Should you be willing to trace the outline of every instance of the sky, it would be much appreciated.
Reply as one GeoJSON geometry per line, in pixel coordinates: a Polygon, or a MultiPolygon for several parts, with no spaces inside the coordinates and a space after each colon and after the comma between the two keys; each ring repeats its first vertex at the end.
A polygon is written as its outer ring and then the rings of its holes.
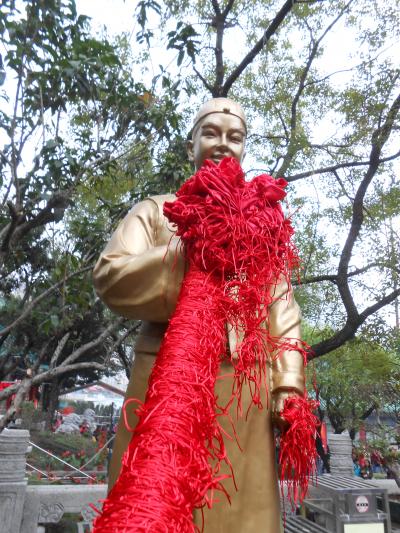
{"type": "MultiPolygon", "coordinates": [[[[92,25],[95,30],[101,31],[105,28],[109,36],[124,32],[130,34],[133,48],[135,44],[135,36],[138,30],[135,13],[138,0],[77,0],[78,12],[86,15],[92,18],[92,25]]],[[[349,69],[359,63],[360,47],[348,29],[340,21],[327,36],[324,42],[325,52],[320,62],[317,58],[316,63],[322,75],[334,74],[329,81],[334,85],[344,85],[349,79],[349,69]]],[[[151,57],[147,65],[153,65],[153,71],[146,75],[142,73],[142,81],[149,83],[154,75],[158,73],[158,65],[162,63],[165,67],[169,62],[174,61],[175,52],[167,51],[162,48],[154,48],[151,52],[151,57]]],[[[243,56],[244,36],[239,32],[235,31],[234,38],[230,38],[228,33],[229,44],[224,50],[225,56],[235,61],[239,57],[243,56]]],[[[327,115],[326,121],[321,121],[315,125],[315,137],[320,140],[326,140],[335,133],[335,128],[327,115]]],[[[386,54],[395,57],[400,57],[400,42],[397,38],[392,44],[381,56],[382,61],[386,54]]],[[[292,36],[294,43],[302,41],[303,37],[300,33],[292,36]]],[[[152,13],[150,9],[148,13],[151,20],[152,13]]],[[[371,21],[372,26],[375,21],[371,21]]]]}
{"type": "Polygon", "coordinates": [[[121,32],[129,32],[134,31],[136,26],[134,16],[135,8],[138,2],[134,0],[77,0],[76,4],[79,13],[89,16],[93,19],[93,23],[99,27],[106,26],[109,33],[114,34],[121,32]]]}

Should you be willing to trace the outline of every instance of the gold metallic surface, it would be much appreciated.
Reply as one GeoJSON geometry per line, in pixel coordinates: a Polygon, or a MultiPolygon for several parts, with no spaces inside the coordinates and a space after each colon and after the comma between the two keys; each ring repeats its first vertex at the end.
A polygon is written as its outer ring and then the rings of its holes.
{"type": "Polygon", "coordinates": [[[217,98],[209,101],[200,108],[195,120],[195,125],[192,132],[192,138],[187,144],[187,149],[189,160],[194,162],[196,170],[200,168],[206,159],[210,159],[217,163],[224,157],[233,157],[240,162],[244,159],[246,135],[247,132],[245,115],[243,111],[237,103],[225,98],[217,98]]]}
{"type": "MultiPolygon", "coordinates": [[[[125,398],[144,400],[149,376],[169,319],[175,307],[185,269],[185,262],[173,227],[163,216],[162,208],[165,201],[174,201],[175,195],[163,195],[148,199],[135,206],[120,224],[99,259],[94,270],[94,284],[99,295],[113,311],[126,317],[143,321],[135,346],[135,360],[125,398]]],[[[281,428],[285,424],[277,413],[282,408],[284,399],[289,394],[302,394],[304,387],[303,357],[296,351],[286,351],[276,361],[272,356],[268,369],[269,395],[263,410],[252,408],[247,417],[237,420],[236,409],[233,405],[230,414],[235,423],[240,449],[234,439],[226,439],[227,450],[234,469],[237,492],[231,479],[225,483],[233,501],[230,506],[223,494],[214,495],[220,500],[211,510],[205,510],[205,533],[278,533],[281,529],[275,461],[275,450],[272,421],[281,428]]],[[[240,106],[228,99],[213,99],[202,106],[194,121],[193,139],[188,144],[188,155],[198,169],[206,158],[218,163],[222,157],[231,156],[241,161],[244,155],[246,128],[246,119],[240,106]]],[[[284,281],[277,285],[274,295],[277,299],[270,309],[270,334],[277,337],[300,338],[300,312],[291,292],[284,281]]],[[[122,455],[129,443],[131,435],[121,420],[118,429],[114,446],[110,472],[109,487],[113,485],[119,473],[122,455]]],[[[220,375],[225,377],[217,381],[216,390],[221,406],[229,400],[232,389],[232,367],[228,362],[221,364],[220,375]]],[[[231,329],[227,326],[229,348],[234,355],[237,339],[231,329]]],[[[246,385],[243,389],[243,412],[246,413],[251,398],[246,385]]],[[[228,434],[233,435],[229,420],[224,418],[221,423],[228,434]]],[[[128,408],[128,424],[134,428],[136,417],[128,408]]],[[[201,529],[201,512],[195,512],[195,520],[201,529]]]]}
{"type": "MultiPolygon", "coordinates": [[[[135,347],[136,358],[126,396],[144,400],[149,375],[167,325],[167,321],[174,309],[184,272],[184,261],[172,228],[162,214],[162,203],[175,199],[174,195],[165,195],[148,199],[135,206],[118,227],[98,261],[94,271],[94,281],[97,292],[110,308],[119,314],[135,319],[144,319],[135,347]]],[[[239,490],[237,494],[230,481],[228,489],[233,498],[231,506],[220,496],[221,501],[211,510],[206,510],[207,520],[206,533],[277,533],[279,529],[279,507],[274,460],[274,443],[271,422],[271,409],[260,410],[252,408],[247,421],[238,419],[237,427],[242,453],[233,441],[227,443],[239,490]]],[[[273,401],[279,402],[281,391],[303,391],[304,384],[303,363],[300,354],[286,351],[278,360],[271,362],[270,383],[273,401]]],[[[277,286],[276,295],[281,297],[270,307],[270,327],[272,335],[299,338],[299,309],[291,293],[287,294],[287,285],[283,282],[277,286]]],[[[114,447],[110,475],[110,487],[115,482],[119,472],[122,455],[128,445],[131,435],[120,422],[114,447]]],[[[217,392],[221,399],[229,397],[231,390],[230,377],[218,381],[217,392]]],[[[230,349],[234,353],[236,336],[228,334],[230,349]]],[[[231,369],[224,364],[219,374],[229,374],[231,369]]],[[[130,425],[135,426],[136,418],[132,413],[128,416],[130,425]]],[[[232,433],[229,423],[224,422],[227,432],[232,433]]],[[[249,402],[248,391],[245,387],[245,401],[249,402]]],[[[196,520],[200,520],[200,515],[196,512],[196,520]]]]}
{"type": "Polygon", "coordinates": [[[245,130],[245,134],[247,135],[247,122],[245,114],[241,106],[236,102],[230,99],[220,97],[222,98],[217,98],[211,99],[204,103],[200,108],[195,118],[193,123],[192,130],[193,135],[195,134],[197,126],[202,119],[214,113],[222,113],[238,117],[240,119],[245,130]]]}

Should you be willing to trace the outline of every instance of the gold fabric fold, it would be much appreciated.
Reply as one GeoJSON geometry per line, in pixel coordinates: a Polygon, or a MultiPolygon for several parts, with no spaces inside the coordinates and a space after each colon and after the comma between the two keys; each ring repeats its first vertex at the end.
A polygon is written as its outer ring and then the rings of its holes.
{"type": "Polygon", "coordinates": [[[174,231],[162,214],[163,201],[174,201],[175,195],[164,195],[146,200],[135,206],[120,224],[96,264],[93,275],[94,284],[98,294],[113,311],[128,318],[159,322],[167,322],[175,307],[184,273],[184,259],[180,252],[178,239],[174,235],[174,231]]]}
{"type": "MultiPolygon", "coordinates": [[[[269,322],[270,334],[274,337],[280,338],[284,337],[292,341],[293,345],[297,345],[300,343],[301,333],[300,328],[301,316],[300,309],[294,298],[292,290],[288,289],[287,281],[283,280],[276,287],[274,295],[275,300],[270,309],[269,322]]],[[[281,391],[294,390],[301,394],[304,392],[305,385],[303,356],[299,352],[292,350],[287,350],[277,356],[272,358],[271,385],[271,392],[274,393],[281,391]]]]}

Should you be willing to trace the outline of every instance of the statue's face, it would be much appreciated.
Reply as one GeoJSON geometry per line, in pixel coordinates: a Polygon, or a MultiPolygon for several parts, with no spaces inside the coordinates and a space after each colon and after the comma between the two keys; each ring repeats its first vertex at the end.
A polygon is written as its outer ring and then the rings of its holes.
{"type": "Polygon", "coordinates": [[[194,162],[196,169],[200,168],[206,159],[210,159],[218,164],[223,157],[233,157],[240,162],[242,161],[244,154],[246,135],[245,127],[242,121],[238,116],[227,113],[215,111],[204,117],[196,126],[194,131],[192,140],[188,142],[188,154],[190,161],[194,162]]]}

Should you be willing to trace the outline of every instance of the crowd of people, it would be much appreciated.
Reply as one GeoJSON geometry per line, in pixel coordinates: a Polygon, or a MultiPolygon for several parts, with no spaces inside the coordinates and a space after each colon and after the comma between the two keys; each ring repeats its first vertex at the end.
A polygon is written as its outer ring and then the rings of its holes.
{"type": "Polygon", "coordinates": [[[388,471],[385,467],[385,462],[383,458],[379,452],[375,451],[368,455],[365,453],[357,451],[355,447],[353,447],[352,454],[353,466],[354,470],[354,474],[365,479],[372,479],[375,472],[376,473],[385,474],[389,477],[388,471]]]}

